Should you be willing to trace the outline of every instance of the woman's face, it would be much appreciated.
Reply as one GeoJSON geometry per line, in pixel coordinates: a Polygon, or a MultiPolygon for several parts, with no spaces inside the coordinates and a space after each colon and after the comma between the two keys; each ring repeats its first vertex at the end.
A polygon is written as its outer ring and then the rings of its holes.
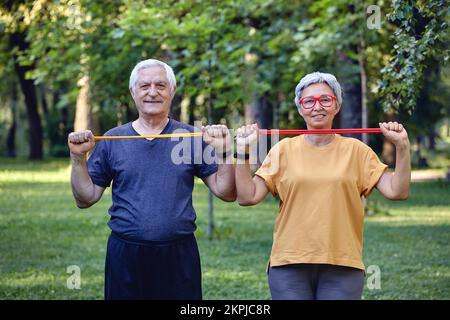
{"type": "MultiPolygon", "coordinates": [[[[308,129],[331,129],[333,120],[336,115],[340,109],[336,99],[332,99],[329,107],[325,107],[320,104],[319,101],[315,101],[314,107],[307,109],[300,105],[299,112],[305,121],[308,129]]],[[[318,98],[324,96],[334,96],[333,90],[325,83],[317,83],[307,87],[303,90],[302,95],[299,99],[306,98],[302,101],[307,101],[312,102],[313,99],[306,99],[312,97],[318,98]]]]}

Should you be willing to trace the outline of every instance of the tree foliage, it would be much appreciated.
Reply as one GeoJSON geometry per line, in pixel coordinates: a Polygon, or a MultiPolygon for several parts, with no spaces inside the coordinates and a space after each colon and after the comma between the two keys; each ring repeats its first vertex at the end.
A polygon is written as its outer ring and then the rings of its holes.
{"type": "MultiPolygon", "coordinates": [[[[119,112],[126,111],[128,121],[136,115],[128,89],[129,74],[134,65],[140,60],[152,57],[166,61],[174,67],[178,82],[178,97],[188,102],[190,119],[206,119],[208,106],[212,107],[213,122],[226,121],[235,125],[242,124],[245,107],[256,98],[263,97],[270,103],[275,117],[274,126],[285,128],[300,126],[300,120],[292,100],[295,85],[304,74],[318,69],[341,74],[345,81],[358,81],[361,58],[367,73],[368,107],[375,120],[382,118],[381,101],[385,108],[412,112],[417,101],[422,101],[423,92],[429,90],[423,78],[424,74],[439,72],[439,66],[448,59],[448,7],[445,0],[415,1],[381,0],[375,1],[311,0],[259,0],[249,1],[219,0],[145,1],[117,0],[105,2],[90,0],[30,0],[22,2],[15,12],[0,11],[0,27],[2,40],[17,29],[26,32],[29,49],[19,52],[0,44],[0,74],[6,79],[11,76],[11,58],[13,53],[18,53],[20,63],[34,68],[26,75],[42,88],[54,118],[47,118],[46,125],[58,123],[61,111],[67,109],[69,119],[73,119],[75,102],[79,90],[78,81],[88,75],[91,101],[96,113],[100,115],[103,131],[117,124],[119,112]],[[368,29],[366,23],[368,17],[366,9],[370,4],[380,7],[382,20],[380,28],[368,29]]],[[[1,101],[8,101],[9,88],[3,83],[0,87],[1,101]]],[[[50,143],[63,143],[54,138],[50,143]]],[[[441,109],[443,104],[436,104],[436,108],[441,109]]],[[[54,135],[55,129],[47,134],[54,135]]]]}
{"type": "Polygon", "coordinates": [[[419,1],[412,0],[406,1],[392,0],[392,9],[388,19],[397,26],[392,36],[394,41],[392,57],[389,62],[382,70],[383,77],[380,86],[385,112],[391,109],[398,110],[404,110],[411,114],[415,107],[422,88],[422,78],[427,66],[426,61],[431,57],[437,55],[442,56],[444,62],[448,61],[449,53],[448,41],[449,37],[448,21],[449,5],[447,1],[443,0],[419,1]]]}

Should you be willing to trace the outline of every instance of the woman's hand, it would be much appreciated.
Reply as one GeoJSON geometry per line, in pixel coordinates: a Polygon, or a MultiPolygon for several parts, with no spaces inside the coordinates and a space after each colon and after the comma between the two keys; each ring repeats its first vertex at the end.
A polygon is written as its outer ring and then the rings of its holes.
{"type": "Polygon", "coordinates": [[[396,122],[382,122],[384,123],[379,123],[380,128],[382,132],[386,139],[392,143],[398,148],[409,148],[409,142],[408,135],[403,125],[396,122]]]}
{"type": "Polygon", "coordinates": [[[377,184],[377,188],[384,197],[393,200],[403,200],[407,199],[409,195],[411,174],[410,147],[408,136],[406,131],[402,125],[396,122],[391,122],[387,123],[380,123],[380,128],[386,139],[394,144],[396,148],[396,159],[395,172],[393,173],[385,171],[380,178],[377,184]]]}
{"type": "Polygon", "coordinates": [[[238,153],[248,152],[249,151],[251,146],[252,146],[257,142],[259,129],[256,123],[251,125],[249,125],[243,126],[238,129],[237,128],[236,137],[236,145],[238,153]]]}

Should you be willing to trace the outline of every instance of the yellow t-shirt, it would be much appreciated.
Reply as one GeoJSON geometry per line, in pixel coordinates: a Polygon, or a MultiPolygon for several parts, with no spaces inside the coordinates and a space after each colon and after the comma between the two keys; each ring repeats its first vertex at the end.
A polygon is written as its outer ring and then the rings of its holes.
{"type": "Polygon", "coordinates": [[[337,135],[327,146],[317,147],[309,144],[303,136],[283,139],[271,149],[256,174],[265,180],[267,187],[274,196],[278,195],[280,200],[279,211],[275,222],[270,266],[277,266],[298,263],[314,263],[348,266],[365,270],[362,258],[364,210],[360,195],[368,196],[377,183],[387,166],[380,161],[372,149],[357,139],[344,137],[337,135]]]}

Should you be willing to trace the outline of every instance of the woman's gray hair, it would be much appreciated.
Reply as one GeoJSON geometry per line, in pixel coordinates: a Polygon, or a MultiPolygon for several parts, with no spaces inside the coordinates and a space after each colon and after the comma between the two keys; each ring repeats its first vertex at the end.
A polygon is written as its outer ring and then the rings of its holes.
{"type": "Polygon", "coordinates": [[[294,101],[297,107],[300,108],[300,104],[299,100],[302,95],[303,90],[307,87],[313,84],[320,83],[326,83],[332,90],[338,102],[339,106],[342,106],[342,102],[343,100],[341,87],[335,76],[328,73],[315,72],[308,74],[302,78],[298,84],[295,89],[295,97],[294,101]]]}
{"type": "Polygon", "coordinates": [[[134,90],[138,77],[138,72],[139,70],[155,66],[161,66],[165,69],[167,78],[169,82],[172,91],[175,89],[176,85],[176,78],[172,68],[167,64],[161,61],[154,59],[148,59],[140,62],[134,67],[131,73],[129,81],[129,88],[134,94],[134,90]]]}

